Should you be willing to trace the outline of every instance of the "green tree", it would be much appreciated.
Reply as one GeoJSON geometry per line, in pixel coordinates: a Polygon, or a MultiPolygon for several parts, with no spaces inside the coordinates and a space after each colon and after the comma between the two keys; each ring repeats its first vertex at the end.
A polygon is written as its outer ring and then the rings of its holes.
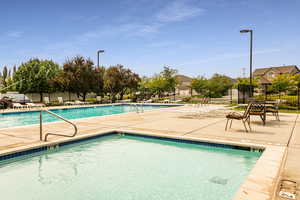
{"type": "Polygon", "coordinates": [[[281,75],[277,75],[272,81],[272,85],[270,86],[270,90],[274,93],[278,93],[279,97],[280,100],[281,98],[281,94],[284,93],[285,93],[293,86],[294,82],[293,77],[287,74],[279,74],[281,75]]]}
{"type": "Polygon", "coordinates": [[[233,86],[233,80],[229,77],[224,75],[218,74],[214,74],[208,81],[206,85],[207,91],[206,96],[211,97],[217,98],[218,97],[222,97],[222,96],[227,94],[228,90],[233,86]]]}
{"type": "Polygon", "coordinates": [[[2,83],[4,87],[4,88],[8,86],[7,83],[8,74],[8,70],[7,66],[5,66],[3,67],[2,76],[2,83]]]}
{"type": "Polygon", "coordinates": [[[109,92],[113,102],[115,102],[117,94],[118,95],[119,95],[122,100],[124,95],[128,92],[132,92],[136,90],[137,90],[140,79],[138,75],[139,74],[134,73],[129,69],[125,68],[121,65],[116,65],[118,66],[112,66],[107,69],[104,77],[105,87],[108,92],[109,92]]]}
{"type": "MultiPolygon", "coordinates": [[[[234,88],[238,88],[239,85],[244,85],[242,86],[248,85],[246,86],[250,85],[250,81],[249,78],[238,78],[237,77],[236,82],[233,86],[234,88]]],[[[257,88],[259,85],[258,79],[257,78],[253,78],[252,81],[252,86],[255,88],[257,88]]]]}
{"type": "Polygon", "coordinates": [[[205,77],[201,76],[198,77],[193,79],[192,78],[191,86],[190,84],[191,89],[195,90],[197,93],[201,94],[205,94],[207,90],[207,87],[208,81],[205,77]]]}
{"type": "Polygon", "coordinates": [[[104,83],[106,91],[108,92],[111,98],[112,102],[115,102],[116,98],[116,95],[121,92],[122,88],[122,76],[120,70],[121,65],[116,65],[118,66],[111,66],[107,69],[106,70],[104,78],[104,83]]]}
{"type": "Polygon", "coordinates": [[[298,88],[300,88],[300,74],[297,74],[292,77],[293,79],[293,85],[298,88]]]}
{"type": "Polygon", "coordinates": [[[103,67],[99,67],[95,68],[95,85],[93,89],[93,92],[97,94],[98,95],[103,97],[104,95],[105,90],[104,89],[104,82],[105,68],[103,67]]]}
{"type": "Polygon", "coordinates": [[[70,92],[72,92],[76,93],[78,97],[80,97],[85,101],[87,93],[94,91],[96,80],[96,78],[94,64],[90,59],[85,59],[85,58],[81,56],[77,56],[69,60],[67,60],[63,65],[63,71],[62,76],[64,80],[60,80],[64,88],[70,92]]]}
{"type": "Polygon", "coordinates": [[[175,89],[178,83],[178,81],[176,77],[177,73],[177,70],[173,69],[169,67],[164,67],[163,71],[160,74],[164,80],[163,87],[164,85],[164,92],[175,92],[175,89]]]}
{"type": "Polygon", "coordinates": [[[147,86],[153,95],[158,95],[158,97],[162,97],[164,92],[165,92],[166,86],[165,87],[166,83],[166,82],[164,78],[162,77],[164,76],[159,75],[155,75],[155,76],[151,78],[149,82],[148,81],[147,86]]]}
{"type": "Polygon", "coordinates": [[[16,72],[14,78],[16,82],[16,90],[20,92],[21,93],[39,93],[40,95],[40,101],[44,100],[43,99],[43,93],[46,93],[53,92],[53,88],[51,87],[50,80],[52,80],[57,74],[59,70],[59,65],[50,60],[31,59],[27,62],[22,64],[21,65],[16,72]]]}

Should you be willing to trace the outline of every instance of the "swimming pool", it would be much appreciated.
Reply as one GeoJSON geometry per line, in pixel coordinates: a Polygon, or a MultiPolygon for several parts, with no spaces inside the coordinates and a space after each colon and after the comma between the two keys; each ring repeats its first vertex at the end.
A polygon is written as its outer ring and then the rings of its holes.
{"type": "MultiPolygon", "coordinates": [[[[136,108],[131,105],[108,105],[106,106],[80,107],[76,108],[56,109],[49,110],[67,119],[76,119],[83,118],[100,116],[116,114],[131,112],[135,112],[136,108]]],[[[0,114],[0,128],[4,128],[20,126],[35,124],[39,124],[39,112],[35,111],[29,111],[31,112],[26,112],[4,113],[0,114]]],[[[149,110],[169,107],[172,106],[177,106],[175,105],[143,105],[143,110],[149,110]]],[[[43,113],[43,121],[47,122],[60,121],[56,118],[47,113],[43,113]]]]}
{"type": "Polygon", "coordinates": [[[5,199],[16,200],[22,199],[27,200],[31,199],[58,200],[96,200],[100,199],[107,200],[121,200],[138,199],[155,200],[159,199],[166,200],[181,200],[185,199],[194,200],[227,200],[231,199],[262,153],[233,149],[229,147],[224,148],[169,140],[163,140],[154,138],[140,137],[133,135],[110,134],[105,136],[70,145],[63,146],[51,151],[20,157],[0,163],[0,178],[1,198],[5,199]]]}

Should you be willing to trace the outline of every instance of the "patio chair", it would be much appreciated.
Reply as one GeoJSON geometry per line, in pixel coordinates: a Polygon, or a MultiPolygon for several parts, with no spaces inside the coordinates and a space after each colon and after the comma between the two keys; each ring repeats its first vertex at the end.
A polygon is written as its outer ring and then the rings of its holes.
{"type": "Polygon", "coordinates": [[[261,119],[263,123],[264,126],[266,122],[266,110],[265,101],[251,101],[252,105],[250,111],[250,116],[253,115],[259,116],[261,119]]]}
{"type": "Polygon", "coordinates": [[[79,100],[77,100],[76,99],[75,104],[80,105],[84,105],[86,103],[79,100]]]}
{"type": "Polygon", "coordinates": [[[12,103],[13,109],[15,109],[20,108],[18,109],[23,108],[24,108],[28,107],[19,103],[12,103]]]}
{"type": "Polygon", "coordinates": [[[42,107],[45,105],[41,104],[30,103],[26,103],[27,107],[30,108],[38,107],[42,107]]]}
{"type": "Polygon", "coordinates": [[[227,120],[225,128],[225,131],[227,131],[228,123],[231,119],[229,128],[231,128],[232,124],[232,121],[235,120],[240,120],[242,121],[246,131],[247,133],[248,131],[246,124],[247,123],[249,127],[250,132],[251,131],[250,120],[250,110],[252,106],[252,103],[249,103],[246,109],[243,114],[236,112],[232,112],[226,115],[227,120]]]}
{"type": "Polygon", "coordinates": [[[102,100],[101,96],[96,96],[96,101],[97,103],[101,103],[102,101],[102,100]]]}
{"type": "Polygon", "coordinates": [[[267,113],[271,113],[275,116],[276,120],[280,121],[279,116],[279,108],[280,100],[277,100],[274,106],[268,107],[270,106],[267,106],[265,112],[267,113]]]}
{"type": "Polygon", "coordinates": [[[57,97],[59,104],[64,104],[63,98],[61,97],[57,97]]]}

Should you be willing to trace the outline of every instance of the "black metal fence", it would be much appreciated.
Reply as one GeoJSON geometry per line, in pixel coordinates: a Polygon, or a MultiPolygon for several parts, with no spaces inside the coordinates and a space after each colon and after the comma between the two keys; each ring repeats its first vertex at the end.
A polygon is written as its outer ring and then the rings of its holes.
{"type": "Polygon", "coordinates": [[[253,89],[248,85],[240,85],[242,86],[238,86],[238,104],[245,104],[254,99],[268,101],[279,101],[280,103],[279,105],[281,109],[295,110],[300,109],[300,87],[294,87],[284,91],[278,92],[276,92],[268,90],[268,88],[271,88],[271,85],[253,89]]]}

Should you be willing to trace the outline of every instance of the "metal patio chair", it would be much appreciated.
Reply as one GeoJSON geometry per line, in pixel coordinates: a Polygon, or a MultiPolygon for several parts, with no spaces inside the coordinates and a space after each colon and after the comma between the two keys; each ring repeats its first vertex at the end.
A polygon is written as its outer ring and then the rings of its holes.
{"type": "Polygon", "coordinates": [[[251,132],[250,119],[250,112],[252,105],[252,103],[249,103],[247,106],[247,107],[243,114],[236,112],[232,112],[226,115],[227,120],[225,128],[225,131],[227,131],[227,129],[229,121],[230,121],[230,125],[229,127],[230,129],[232,125],[232,121],[235,120],[240,120],[242,121],[246,131],[247,133],[248,131],[246,124],[248,124],[249,129],[251,132]]]}

